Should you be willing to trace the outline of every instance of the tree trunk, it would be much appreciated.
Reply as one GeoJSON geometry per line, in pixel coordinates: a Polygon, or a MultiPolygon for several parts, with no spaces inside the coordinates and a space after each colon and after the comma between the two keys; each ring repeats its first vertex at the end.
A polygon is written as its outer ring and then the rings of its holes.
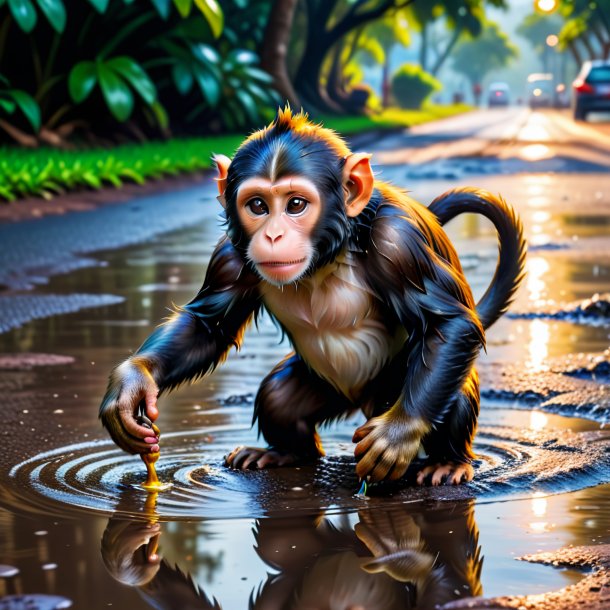
{"type": "Polygon", "coordinates": [[[390,77],[390,51],[386,50],[385,58],[382,69],[382,92],[382,107],[387,109],[390,105],[391,82],[390,77]]]}
{"type": "Polygon", "coordinates": [[[294,16],[298,0],[275,0],[267,24],[260,53],[261,59],[261,68],[269,73],[274,78],[274,86],[281,96],[289,102],[293,108],[298,108],[302,105],[289,77],[286,60],[294,16]]]}
{"type": "Polygon", "coordinates": [[[427,26],[424,22],[422,25],[421,39],[420,52],[420,64],[423,70],[427,71],[428,42],[428,31],[427,26]]]}
{"type": "Polygon", "coordinates": [[[453,34],[449,42],[443,52],[440,54],[430,72],[432,75],[436,76],[440,70],[442,66],[447,59],[451,53],[457,42],[462,32],[463,31],[461,27],[455,26],[453,34]]]}

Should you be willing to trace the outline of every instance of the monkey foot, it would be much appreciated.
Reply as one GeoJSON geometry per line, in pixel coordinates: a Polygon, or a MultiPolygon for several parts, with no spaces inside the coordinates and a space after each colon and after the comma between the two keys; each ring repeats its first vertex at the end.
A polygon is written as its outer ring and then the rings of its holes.
{"type": "Polygon", "coordinates": [[[284,454],[274,450],[261,448],[252,447],[238,446],[229,455],[225,457],[225,464],[234,469],[246,470],[251,469],[261,469],[273,467],[292,465],[298,460],[294,454],[284,454]]]}
{"type": "Polygon", "coordinates": [[[417,485],[424,485],[429,477],[430,485],[437,486],[442,484],[451,485],[455,485],[472,480],[474,475],[474,470],[470,464],[461,464],[449,463],[443,464],[440,463],[426,466],[417,474],[417,485]]]}

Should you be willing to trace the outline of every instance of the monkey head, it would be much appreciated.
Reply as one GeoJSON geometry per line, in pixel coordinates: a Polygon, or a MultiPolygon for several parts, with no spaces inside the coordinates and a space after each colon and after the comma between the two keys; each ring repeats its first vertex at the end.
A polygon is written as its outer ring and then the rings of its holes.
{"type": "Polygon", "coordinates": [[[373,192],[374,180],[369,161],[370,155],[364,153],[352,154],[341,138],[332,131],[313,124],[301,113],[294,116],[288,107],[266,128],[252,134],[240,147],[232,160],[220,154],[214,158],[218,171],[219,200],[225,208],[228,235],[236,248],[262,279],[277,286],[297,281],[335,258],[345,246],[351,232],[350,218],[356,217],[366,206],[373,192]]]}

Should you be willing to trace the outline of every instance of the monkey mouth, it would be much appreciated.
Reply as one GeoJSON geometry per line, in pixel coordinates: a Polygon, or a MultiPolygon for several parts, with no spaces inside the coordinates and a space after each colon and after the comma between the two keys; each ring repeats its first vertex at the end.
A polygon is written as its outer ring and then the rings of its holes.
{"type": "Polygon", "coordinates": [[[276,267],[287,267],[296,265],[304,263],[306,260],[306,258],[301,258],[303,259],[284,261],[262,261],[258,263],[258,266],[275,268],[276,267]]]}

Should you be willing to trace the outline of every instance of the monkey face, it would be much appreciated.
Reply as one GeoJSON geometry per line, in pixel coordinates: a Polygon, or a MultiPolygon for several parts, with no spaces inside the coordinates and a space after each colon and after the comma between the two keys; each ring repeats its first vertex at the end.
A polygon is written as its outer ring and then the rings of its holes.
{"type": "Polygon", "coordinates": [[[279,286],[296,281],[302,277],[311,265],[315,252],[312,236],[322,210],[320,194],[313,182],[302,176],[288,176],[274,181],[264,177],[254,177],[246,180],[241,184],[237,193],[236,204],[239,221],[250,241],[247,250],[247,257],[262,278],[272,284],[279,286]]]}

